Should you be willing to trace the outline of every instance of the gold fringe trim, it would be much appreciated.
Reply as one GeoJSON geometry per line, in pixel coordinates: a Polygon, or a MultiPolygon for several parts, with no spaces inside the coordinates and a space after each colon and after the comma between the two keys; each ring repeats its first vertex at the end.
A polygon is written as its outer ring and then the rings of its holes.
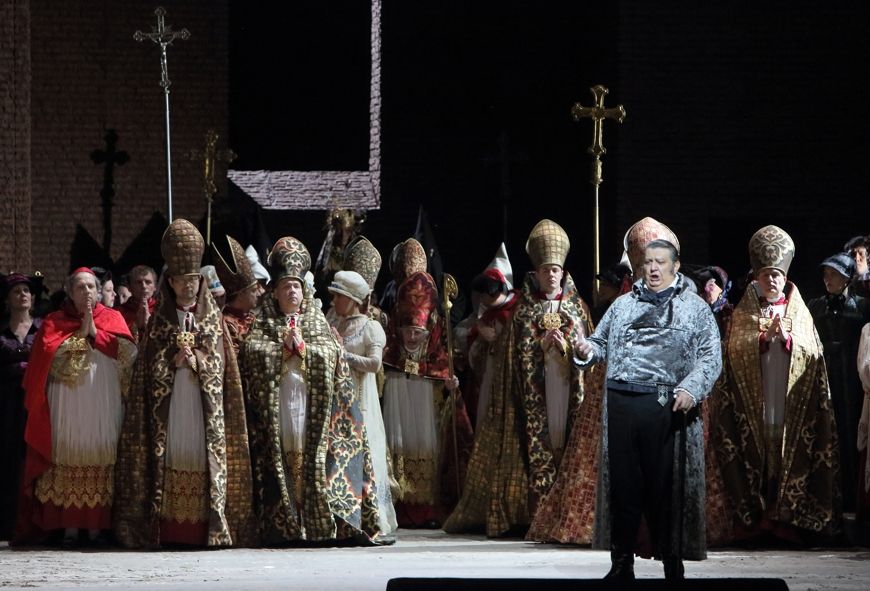
{"type": "Polygon", "coordinates": [[[99,506],[111,506],[114,492],[114,465],[100,466],[70,466],[53,464],[49,470],[39,477],[36,483],[35,496],[42,503],[50,503],[67,509],[73,507],[81,509],[86,507],[92,509],[99,506]]]}
{"type": "Polygon", "coordinates": [[[209,499],[209,476],[207,472],[184,471],[167,468],[165,472],[164,498],[161,510],[161,517],[168,520],[193,523],[208,521],[209,499]]]}

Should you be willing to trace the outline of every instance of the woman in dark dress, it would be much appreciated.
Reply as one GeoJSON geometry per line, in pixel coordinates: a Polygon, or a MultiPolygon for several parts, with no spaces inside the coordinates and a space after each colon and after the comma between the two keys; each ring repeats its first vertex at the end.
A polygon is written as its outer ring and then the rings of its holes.
{"type": "Polygon", "coordinates": [[[0,476],[0,540],[10,540],[14,532],[21,465],[24,452],[23,434],[25,423],[25,412],[23,406],[24,391],[21,384],[33,341],[41,321],[32,317],[33,304],[41,288],[41,277],[30,277],[17,273],[13,273],[0,280],[0,300],[4,305],[0,329],[0,476]]]}

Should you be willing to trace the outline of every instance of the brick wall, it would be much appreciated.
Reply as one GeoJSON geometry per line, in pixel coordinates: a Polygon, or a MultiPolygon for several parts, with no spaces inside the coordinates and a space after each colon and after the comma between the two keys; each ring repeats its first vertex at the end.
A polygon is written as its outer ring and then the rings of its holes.
{"type": "MultiPolygon", "coordinates": [[[[51,0],[32,3],[29,7],[30,41],[30,102],[32,110],[30,156],[30,192],[32,221],[29,244],[25,236],[17,236],[13,248],[30,252],[16,255],[20,265],[42,270],[52,288],[57,288],[68,269],[71,246],[77,223],[82,225],[99,244],[104,238],[100,191],[103,184],[103,166],[91,161],[91,151],[105,149],[105,130],[114,128],[118,135],[117,149],[129,153],[129,162],[115,169],[111,256],[117,259],[155,211],[166,213],[163,95],[160,88],[159,48],[153,43],[133,41],[134,30],[149,31],[156,22],[153,0],[105,1],[51,0]]],[[[205,130],[215,128],[225,142],[228,114],[227,1],[187,0],[162,3],[167,11],[166,25],[189,28],[192,37],[169,48],[169,71],[171,82],[174,215],[197,221],[205,215],[200,161],[188,158],[189,151],[203,148],[205,130]]],[[[2,17],[0,49],[7,52],[9,20],[2,17]]],[[[4,147],[0,186],[8,186],[6,164],[10,151],[4,147]]],[[[26,211],[27,190],[21,190],[16,207],[26,211]]],[[[19,8],[20,2],[2,0],[2,11],[19,8]]],[[[7,128],[6,98],[4,94],[3,128],[7,128]]],[[[16,94],[24,94],[21,80],[16,80],[16,94]]],[[[0,250],[6,264],[7,247],[0,250]]],[[[14,42],[16,48],[29,46],[14,42]]]]}
{"type": "Polygon", "coordinates": [[[19,270],[29,270],[31,265],[30,246],[30,98],[30,41],[29,0],[0,0],[0,128],[2,135],[0,141],[0,271],[19,270]]]}

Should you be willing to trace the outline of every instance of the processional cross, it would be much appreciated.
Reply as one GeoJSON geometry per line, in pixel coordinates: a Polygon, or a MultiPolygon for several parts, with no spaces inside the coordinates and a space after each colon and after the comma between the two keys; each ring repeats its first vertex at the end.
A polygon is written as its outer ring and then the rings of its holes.
{"type": "MultiPolygon", "coordinates": [[[[626,115],[625,108],[621,104],[613,108],[604,108],[604,100],[609,91],[603,85],[596,85],[590,89],[593,95],[595,104],[590,107],[585,107],[580,103],[575,103],[571,110],[572,117],[576,123],[585,118],[591,118],[593,122],[593,143],[586,151],[594,157],[591,167],[591,182],[594,186],[594,273],[597,277],[600,272],[600,245],[599,222],[599,187],[602,181],[602,167],[601,156],[606,153],[603,143],[603,123],[606,118],[622,123],[626,115]]],[[[593,286],[594,302],[598,300],[599,281],[596,277],[593,286]]]]}
{"type": "Polygon", "coordinates": [[[152,28],[152,33],[144,33],[138,29],[133,36],[134,40],[139,41],[150,40],[159,45],[161,52],[161,78],[160,85],[164,92],[165,104],[165,123],[167,174],[167,187],[168,219],[170,223],[173,221],[172,198],[171,154],[169,92],[171,82],[168,75],[168,68],[167,47],[172,44],[175,39],[187,40],[191,35],[185,27],[179,31],[173,31],[171,26],[165,26],[165,16],[166,12],[163,7],[158,7],[154,13],[157,17],[157,26],[152,28]]]}
{"type": "Polygon", "coordinates": [[[205,147],[203,151],[195,150],[190,150],[190,159],[197,159],[202,158],[203,164],[203,186],[204,194],[207,204],[206,244],[211,245],[212,204],[214,196],[217,192],[217,187],[215,181],[215,164],[219,162],[229,164],[237,157],[236,153],[228,148],[218,150],[217,145],[220,135],[213,129],[208,129],[205,133],[205,147]]]}

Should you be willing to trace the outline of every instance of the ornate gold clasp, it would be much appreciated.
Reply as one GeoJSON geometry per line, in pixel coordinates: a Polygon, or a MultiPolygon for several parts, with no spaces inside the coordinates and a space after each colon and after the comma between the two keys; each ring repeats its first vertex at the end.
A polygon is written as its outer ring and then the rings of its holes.
{"type": "Polygon", "coordinates": [[[182,331],[176,334],[176,343],[180,350],[186,347],[194,348],[196,337],[195,333],[187,331],[182,331]]]}
{"type": "Polygon", "coordinates": [[[419,363],[411,359],[405,359],[403,372],[414,375],[419,375],[419,363]]]}
{"type": "Polygon", "coordinates": [[[555,312],[547,312],[541,317],[540,325],[543,329],[548,330],[553,330],[560,329],[562,324],[562,319],[559,313],[555,312]]]}

